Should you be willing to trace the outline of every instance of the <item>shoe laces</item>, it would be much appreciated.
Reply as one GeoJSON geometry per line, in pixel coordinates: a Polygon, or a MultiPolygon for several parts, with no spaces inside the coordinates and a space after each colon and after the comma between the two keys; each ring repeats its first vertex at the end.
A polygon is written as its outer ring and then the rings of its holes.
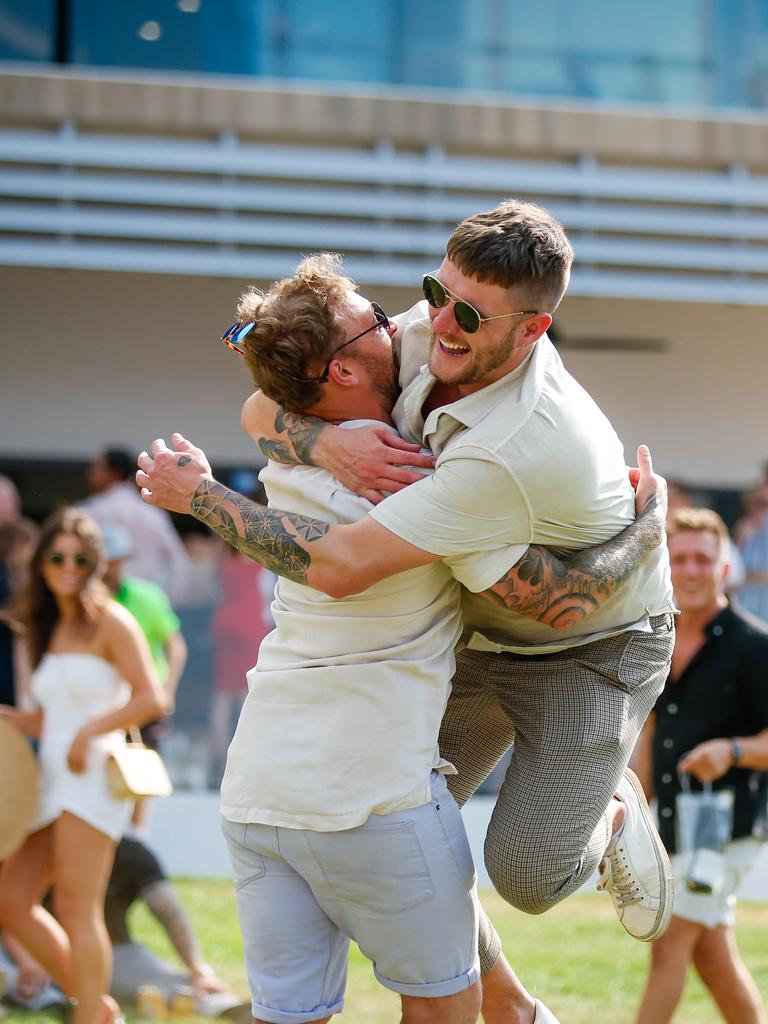
{"type": "Polygon", "coordinates": [[[617,907],[625,907],[645,902],[645,895],[642,888],[634,878],[624,851],[623,844],[618,843],[612,852],[607,852],[599,865],[600,875],[597,887],[598,891],[608,891],[617,907]]]}

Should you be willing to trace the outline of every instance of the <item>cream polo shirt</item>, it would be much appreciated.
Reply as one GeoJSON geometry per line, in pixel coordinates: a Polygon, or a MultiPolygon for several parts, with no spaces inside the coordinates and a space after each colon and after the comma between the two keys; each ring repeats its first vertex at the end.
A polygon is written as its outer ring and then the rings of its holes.
{"type": "MultiPolygon", "coordinates": [[[[446,565],[437,563],[394,575],[358,595],[339,600],[281,577],[271,610],[277,627],[261,644],[256,667],[247,674],[249,690],[229,752],[221,792],[221,814],[230,820],[326,831],[348,829],[363,823],[370,815],[416,806],[428,801],[431,769],[454,770],[438,756],[437,739],[455,665],[453,649],[461,631],[459,586],[446,565]]],[[[287,467],[270,462],[261,475],[272,506],[336,523],[357,522],[371,507],[370,503],[343,488],[327,471],[314,467],[287,467]]]]}
{"type": "Polygon", "coordinates": [[[443,556],[468,592],[464,596],[465,641],[471,649],[536,654],[555,652],[629,629],[649,629],[648,616],[674,610],[665,544],[650,552],[628,580],[604,605],[570,630],[557,630],[476,596],[502,578],[532,543],[567,551],[609,540],[634,520],[634,499],[622,446],[612,426],[586,391],[568,374],[548,337],[541,337],[522,366],[486,388],[430,413],[424,423],[421,410],[435,380],[425,364],[431,327],[424,302],[401,318],[402,376],[423,365],[400,396],[392,417],[404,438],[429,444],[437,458],[435,474],[392,495],[369,513],[392,532],[424,550],[443,556]]]}

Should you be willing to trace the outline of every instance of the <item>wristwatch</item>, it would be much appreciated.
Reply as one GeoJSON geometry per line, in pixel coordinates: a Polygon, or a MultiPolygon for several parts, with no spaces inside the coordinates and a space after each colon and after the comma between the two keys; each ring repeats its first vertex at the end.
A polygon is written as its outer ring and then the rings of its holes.
{"type": "Polygon", "coordinates": [[[735,738],[731,737],[729,740],[732,762],[732,766],[738,766],[742,760],[743,754],[741,746],[735,738]]]}

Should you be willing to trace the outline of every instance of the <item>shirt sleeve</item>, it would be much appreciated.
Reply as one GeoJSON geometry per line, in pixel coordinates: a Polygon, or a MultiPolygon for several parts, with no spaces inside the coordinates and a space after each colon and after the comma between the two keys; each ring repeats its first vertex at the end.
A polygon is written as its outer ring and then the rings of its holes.
{"type": "Polygon", "coordinates": [[[409,486],[386,499],[368,514],[393,533],[421,549],[443,557],[456,578],[470,590],[480,592],[495,584],[522,556],[530,543],[531,523],[527,502],[511,473],[494,458],[492,453],[479,448],[464,446],[459,451],[453,450],[440,459],[433,475],[409,486]]]}

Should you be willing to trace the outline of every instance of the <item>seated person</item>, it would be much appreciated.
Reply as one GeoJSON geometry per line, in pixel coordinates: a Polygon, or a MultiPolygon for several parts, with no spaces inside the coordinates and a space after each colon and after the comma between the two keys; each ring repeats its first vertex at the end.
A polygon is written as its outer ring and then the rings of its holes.
{"type": "Polygon", "coordinates": [[[155,985],[169,1002],[176,990],[191,987],[195,989],[196,1013],[206,1016],[226,1018],[251,1023],[250,1001],[244,1002],[216,977],[211,967],[204,961],[200,947],[189,920],[181,905],[177,894],[153,853],[136,838],[124,837],[118,845],[105,903],[105,918],[114,953],[112,992],[119,1001],[135,999],[139,988],[144,985],[155,985]],[[151,912],[163,927],[184,965],[183,969],[158,959],[147,947],[135,941],[129,932],[127,920],[128,909],[139,899],[143,900],[151,912]]]}

